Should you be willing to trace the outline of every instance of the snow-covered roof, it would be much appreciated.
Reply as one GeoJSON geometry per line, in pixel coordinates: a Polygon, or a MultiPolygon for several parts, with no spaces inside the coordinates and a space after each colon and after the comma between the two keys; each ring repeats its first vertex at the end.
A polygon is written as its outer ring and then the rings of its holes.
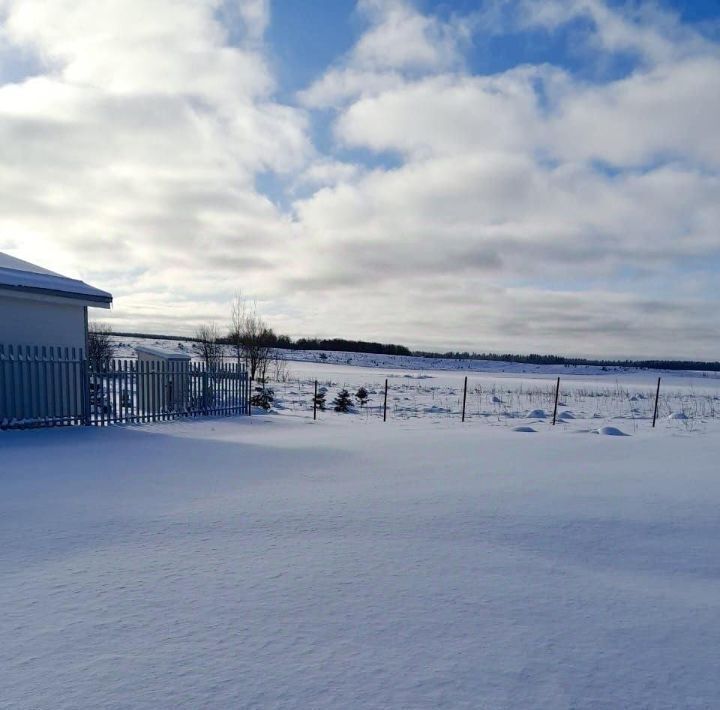
{"type": "Polygon", "coordinates": [[[1,252],[0,253],[0,290],[7,290],[20,291],[32,294],[53,296],[81,301],[86,305],[100,307],[109,308],[112,302],[112,294],[89,285],[82,281],[63,276],[59,274],[1,252]]]}
{"type": "Polygon", "coordinates": [[[155,346],[140,345],[135,347],[136,352],[155,356],[170,360],[180,360],[187,361],[191,360],[191,356],[188,354],[177,349],[167,349],[155,346]]]}

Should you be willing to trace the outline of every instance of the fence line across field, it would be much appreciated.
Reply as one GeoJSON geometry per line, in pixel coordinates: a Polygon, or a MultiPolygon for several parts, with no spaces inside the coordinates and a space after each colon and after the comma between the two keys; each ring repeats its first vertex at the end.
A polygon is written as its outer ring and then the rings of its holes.
{"type": "MultiPolygon", "coordinates": [[[[93,366],[81,349],[50,346],[13,346],[0,344],[0,428],[14,428],[65,425],[104,425],[118,423],[140,423],[206,415],[250,414],[253,395],[247,368],[238,360],[222,360],[214,364],[189,360],[112,358],[93,366]]],[[[566,412],[558,415],[561,396],[583,408],[588,401],[598,404],[591,416],[630,416],[636,423],[650,418],[653,428],[660,413],[661,390],[659,377],[654,393],[641,394],[639,389],[631,398],[628,385],[589,390],[576,382],[563,386],[559,381],[511,390],[499,385],[471,385],[466,375],[459,386],[390,385],[387,377],[369,388],[376,402],[359,408],[367,414],[378,413],[384,421],[429,415],[456,418],[460,422],[491,416],[521,418],[523,404],[545,403],[554,423],[567,423],[566,412]],[[422,406],[423,399],[432,396],[432,406],[422,406]]],[[[692,419],[720,417],[720,397],[668,392],[666,386],[663,390],[663,411],[679,403],[692,419]]],[[[310,407],[317,418],[320,397],[317,380],[306,405],[302,398],[291,402],[292,409],[310,407]]]]}
{"type": "Polygon", "coordinates": [[[67,425],[106,425],[116,423],[137,423],[162,421],[189,416],[249,414],[250,382],[246,368],[241,363],[223,362],[209,365],[200,362],[112,358],[100,363],[90,363],[81,349],[46,346],[20,346],[0,345],[0,428],[16,428],[67,425]]]}
{"type": "MultiPolygon", "coordinates": [[[[399,397],[395,397],[395,407],[389,407],[388,400],[389,393],[405,394],[409,391],[428,393],[420,386],[413,387],[405,384],[393,388],[389,384],[389,380],[387,378],[374,386],[368,385],[379,400],[376,405],[358,404],[359,411],[369,415],[373,412],[387,423],[389,411],[396,418],[402,419],[421,415],[423,410],[402,408],[397,402],[399,397]]],[[[531,395],[529,391],[523,392],[521,387],[519,396],[525,395],[531,398],[535,397],[546,398],[550,409],[547,415],[554,427],[557,423],[567,424],[566,411],[559,415],[559,406],[567,407],[561,400],[561,394],[571,398],[576,396],[574,384],[563,391],[559,375],[552,386],[547,386],[544,390],[540,387],[531,395]]],[[[465,423],[467,418],[473,418],[479,416],[488,416],[487,412],[467,413],[468,403],[472,401],[472,393],[469,389],[469,377],[465,376],[459,391],[453,388],[444,388],[452,391],[444,393],[450,400],[457,397],[458,409],[442,408],[424,413],[429,414],[441,414],[451,418],[457,418],[461,423],[465,423]]],[[[644,418],[651,420],[654,429],[658,416],[661,393],[659,376],[652,400],[653,406],[646,418],[639,414],[632,417],[636,421],[640,421],[644,418]]],[[[313,420],[317,419],[318,411],[319,380],[306,381],[313,387],[312,398],[308,400],[313,411],[313,420]]],[[[474,390],[477,400],[492,393],[493,403],[503,404],[502,400],[494,397],[495,387],[490,388],[486,387],[483,393],[483,386],[475,386],[474,390]]],[[[599,399],[605,394],[602,390],[587,396],[599,399]]],[[[327,386],[335,386],[348,389],[347,383],[342,384],[327,382],[327,386]]],[[[541,418],[546,416],[543,410],[539,415],[528,413],[528,418],[541,418]]],[[[300,409],[305,408],[304,399],[295,400],[294,404],[300,404],[300,409]]],[[[516,418],[522,418],[521,414],[514,412],[505,415],[516,418]]],[[[297,379],[298,393],[302,393],[302,381],[297,379]]],[[[714,407],[710,417],[720,416],[720,410],[716,414],[714,407]]],[[[605,412],[605,416],[612,417],[612,412],[605,412]]],[[[327,392],[327,387],[322,386],[323,393],[327,392]]],[[[695,398],[695,394],[687,396],[691,399],[695,398]]],[[[617,384],[618,395],[621,389],[617,384]]],[[[324,403],[321,411],[325,411],[324,403]]],[[[596,412],[592,416],[598,416],[596,412]]]]}

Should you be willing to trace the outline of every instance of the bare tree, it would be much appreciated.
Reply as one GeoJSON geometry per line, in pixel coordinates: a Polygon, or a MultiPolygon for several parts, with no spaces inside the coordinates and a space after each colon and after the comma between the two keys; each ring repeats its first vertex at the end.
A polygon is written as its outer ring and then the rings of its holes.
{"type": "Polygon", "coordinates": [[[88,328],[87,347],[87,357],[93,368],[97,370],[106,369],[115,352],[115,345],[112,340],[112,329],[109,325],[98,323],[90,323],[88,328]]]}
{"type": "Polygon", "coordinates": [[[288,362],[285,358],[281,356],[277,348],[273,350],[272,369],[272,377],[275,382],[288,382],[291,376],[291,374],[288,362]]]}
{"type": "Polygon", "coordinates": [[[242,358],[246,360],[251,379],[262,382],[266,380],[272,366],[277,374],[282,371],[281,361],[274,346],[276,338],[272,330],[257,312],[256,303],[248,301],[237,294],[232,301],[229,339],[238,360],[242,358]]]}
{"type": "Polygon", "coordinates": [[[219,332],[217,326],[213,323],[200,325],[195,332],[195,337],[197,341],[196,346],[200,356],[209,370],[214,368],[222,361],[222,346],[219,342],[219,332]]]}
{"type": "Polygon", "coordinates": [[[238,364],[244,356],[243,343],[242,345],[245,320],[245,316],[247,309],[245,300],[237,293],[231,303],[231,316],[230,329],[228,335],[229,342],[235,353],[238,364]]]}

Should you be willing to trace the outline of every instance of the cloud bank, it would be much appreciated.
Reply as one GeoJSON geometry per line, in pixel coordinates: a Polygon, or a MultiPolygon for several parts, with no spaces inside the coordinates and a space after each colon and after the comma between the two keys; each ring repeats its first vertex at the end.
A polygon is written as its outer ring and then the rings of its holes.
{"type": "Polygon", "coordinates": [[[653,2],[620,9],[597,0],[489,3],[464,16],[400,1],[360,0],[354,15],[360,29],[353,45],[311,82],[281,101],[273,49],[264,37],[276,9],[265,2],[103,0],[0,0],[0,250],[91,281],[116,295],[115,328],[188,333],[202,320],[226,321],[230,296],[238,289],[255,298],[275,329],[295,335],[332,335],[394,341],[420,347],[641,356],[717,357],[720,244],[720,43],[653,2]],[[487,71],[473,58],[496,37],[572,37],[570,52],[487,71]]]}

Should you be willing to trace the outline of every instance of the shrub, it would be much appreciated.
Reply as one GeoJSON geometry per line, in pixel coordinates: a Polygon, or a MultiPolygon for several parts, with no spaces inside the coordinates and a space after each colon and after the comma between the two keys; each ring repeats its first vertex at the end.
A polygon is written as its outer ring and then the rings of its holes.
{"type": "Polygon", "coordinates": [[[326,407],[326,388],[320,388],[317,393],[313,398],[313,402],[314,406],[321,411],[325,411],[326,407]]]}
{"type": "Polygon", "coordinates": [[[270,409],[274,400],[274,392],[272,388],[266,387],[262,387],[252,396],[251,403],[253,406],[260,407],[266,411],[270,409]]]}
{"type": "Polygon", "coordinates": [[[337,412],[346,413],[352,410],[352,401],[351,396],[347,389],[341,389],[333,401],[334,409],[337,412]]]}
{"type": "Polygon", "coordinates": [[[355,396],[358,401],[359,405],[362,407],[366,405],[369,398],[369,394],[365,387],[361,386],[356,392],[355,396]]]}

